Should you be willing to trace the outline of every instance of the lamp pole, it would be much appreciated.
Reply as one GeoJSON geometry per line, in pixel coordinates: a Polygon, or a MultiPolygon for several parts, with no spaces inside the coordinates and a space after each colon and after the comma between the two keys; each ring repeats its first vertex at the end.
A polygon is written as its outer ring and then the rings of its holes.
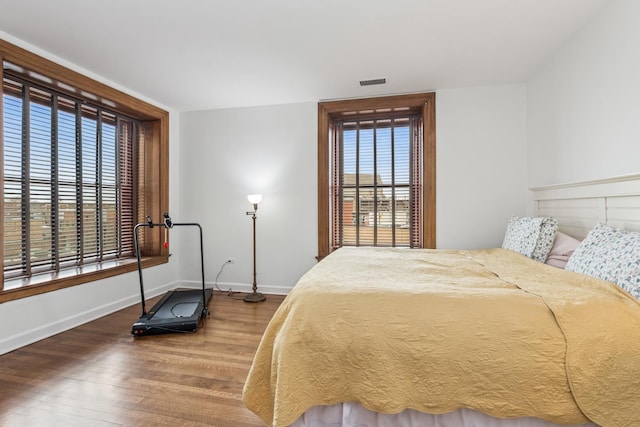
{"type": "Polygon", "coordinates": [[[249,202],[253,204],[253,211],[247,212],[245,213],[252,216],[253,228],[253,283],[252,292],[244,297],[244,302],[260,302],[266,300],[266,296],[264,294],[257,292],[257,283],[256,260],[256,215],[258,204],[261,200],[262,196],[260,195],[248,195],[249,202]]]}

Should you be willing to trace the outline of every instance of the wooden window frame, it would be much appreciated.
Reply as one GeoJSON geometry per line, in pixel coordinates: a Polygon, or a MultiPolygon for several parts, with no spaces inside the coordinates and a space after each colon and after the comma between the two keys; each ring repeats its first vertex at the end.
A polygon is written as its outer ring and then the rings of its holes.
{"type": "Polygon", "coordinates": [[[405,108],[418,110],[422,116],[423,126],[422,190],[422,240],[424,248],[435,248],[436,244],[436,149],[435,92],[426,93],[322,102],[318,103],[318,143],[317,147],[318,167],[318,251],[317,260],[321,260],[335,249],[331,247],[331,221],[330,192],[331,179],[330,172],[330,140],[334,121],[345,118],[345,113],[356,112],[360,113],[369,112],[374,116],[380,111],[405,108]]]}
{"type": "MultiPolygon", "coordinates": [[[[143,125],[144,141],[139,150],[140,164],[144,171],[142,183],[138,185],[138,204],[135,216],[140,223],[146,214],[154,218],[161,218],[163,213],[168,211],[169,199],[169,113],[164,110],[28,51],[5,41],[0,39],[0,63],[9,62],[37,76],[46,76],[43,84],[43,79],[34,80],[45,87],[48,81],[52,89],[64,92],[65,88],[75,88],[94,97],[99,101],[106,101],[111,108],[141,121],[143,125]]],[[[137,270],[136,258],[121,260],[80,268],[74,275],[65,270],[58,273],[49,273],[22,280],[19,286],[4,290],[4,279],[0,283],[0,303],[31,296],[110,277],[137,270]]],[[[169,252],[163,246],[163,234],[157,229],[144,228],[144,233],[141,237],[141,251],[144,256],[143,268],[168,262],[169,252]]],[[[0,96],[0,117],[4,117],[3,102],[0,96]]],[[[4,259],[4,245],[0,243],[0,259],[4,259]]],[[[4,218],[4,203],[0,203],[0,213],[4,218]]],[[[0,120],[0,139],[3,134],[3,120],[0,120]]],[[[3,142],[0,146],[0,160],[3,160],[3,142]]],[[[0,236],[4,236],[3,224],[0,220],[0,236]]],[[[3,78],[3,67],[0,67],[0,78],[3,78]]],[[[0,168],[0,177],[3,181],[3,168],[0,168]]]]}

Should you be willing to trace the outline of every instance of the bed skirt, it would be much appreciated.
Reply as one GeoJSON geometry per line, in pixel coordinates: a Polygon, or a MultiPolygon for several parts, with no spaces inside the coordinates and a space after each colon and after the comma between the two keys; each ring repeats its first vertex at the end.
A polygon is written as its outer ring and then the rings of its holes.
{"type": "MultiPolygon", "coordinates": [[[[463,408],[444,414],[427,414],[414,410],[408,409],[396,414],[384,414],[371,411],[354,402],[323,406],[315,406],[306,411],[291,427],[424,427],[469,427],[473,426],[494,427],[554,427],[559,425],[538,418],[524,417],[507,419],[492,417],[481,412],[463,408]]],[[[574,427],[598,427],[593,423],[574,425],[574,427]]]]}

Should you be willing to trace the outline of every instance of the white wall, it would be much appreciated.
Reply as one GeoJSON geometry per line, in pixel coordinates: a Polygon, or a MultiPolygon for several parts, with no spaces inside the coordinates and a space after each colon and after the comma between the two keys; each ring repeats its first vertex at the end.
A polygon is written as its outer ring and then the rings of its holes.
{"type": "MultiPolygon", "coordinates": [[[[218,282],[222,289],[248,290],[252,280],[251,223],[245,212],[251,207],[246,200],[246,194],[262,191],[264,199],[258,210],[258,285],[264,292],[287,292],[305,271],[314,264],[317,247],[316,183],[317,179],[317,103],[297,104],[190,112],[181,114],[181,186],[182,210],[188,220],[202,223],[205,234],[206,272],[207,282],[212,283],[220,267],[228,257],[235,257],[237,263],[225,266],[218,282]]],[[[502,86],[439,91],[436,98],[437,134],[437,243],[439,247],[477,248],[500,245],[510,214],[525,214],[526,205],[525,182],[525,85],[502,86]]],[[[182,262],[179,277],[198,281],[199,266],[195,251],[193,259],[182,262]]],[[[184,242],[191,247],[179,248],[185,253],[197,248],[194,242],[184,242]]]]}
{"type": "Polygon", "coordinates": [[[527,114],[528,136],[527,165],[529,186],[533,186],[600,178],[640,172],[640,54],[640,0],[615,0],[608,4],[599,14],[556,54],[546,67],[529,81],[527,114]]]}
{"type": "MultiPolygon", "coordinates": [[[[89,283],[0,304],[0,355],[4,353],[52,335],[139,302],[139,287],[138,274],[135,272],[99,281],[89,283]]],[[[144,280],[147,297],[157,295],[178,285],[178,257],[172,257],[169,263],[144,270],[144,280]]],[[[170,110],[170,138],[172,142],[170,150],[170,207],[177,212],[179,205],[179,196],[177,190],[179,175],[179,122],[177,113],[170,110]]],[[[152,101],[89,72],[26,43],[0,32],[0,37],[7,41],[22,47],[76,71],[151,103],[152,101]]],[[[123,335],[128,336],[131,330],[123,330],[123,335]]],[[[132,323],[138,319],[131,318],[132,323]]]]}
{"type": "Polygon", "coordinates": [[[525,167],[526,137],[526,93],[524,85],[496,86],[438,91],[436,96],[437,168],[437,248],[464,248],[471,249],[501,246],[509,216],[526,214],[527,195],[524,191],[526,179],[525,167]]]}
{"type": "MultiPolygon", "coordinates": [[[[257,280],[260,291],[272,293],[286,293],[306,270],[314,264],[317,253],[316,147],[317,143],[317,105],[313,103],[294,104],[181,113],[181,176],[180,183],[182,222],[195,221],[202,225],[205,237],[206,281],[212,285],[224,261],[230,257],[235,258],[235,263],[226,265],[217,282],[222,289],[248,290],[252,282],[252,220],[245,213],[253,208],[246,199],[248,194],[263,193],[263,200],[257,212],[257,280]]],[[[180,251],[191,254],[180,263],[180,278],[199,281],[199,250],[195,241],[184,241],[180,251]]]]}

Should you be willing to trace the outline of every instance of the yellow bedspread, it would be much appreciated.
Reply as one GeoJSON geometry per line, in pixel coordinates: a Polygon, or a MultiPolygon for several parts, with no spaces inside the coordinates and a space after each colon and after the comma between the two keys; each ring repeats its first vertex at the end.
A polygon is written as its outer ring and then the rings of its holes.
{"type": "Polygon", "coordinates": [[[279,308],[265,331],[243,391],[243,402],[268,425],[283,426],[291,424],[310,406],[355,401],[376,412],[395,413],[410,408],[429,413],[445,413],[464,406],[498,417],[534,416],[560,424],[583,423],[590,420],[604,426],[640,426],[640,304],[627,293],[606,282],[547,266],[507,250],[459,251],[364,248],[342,248],[331,254],[304,275],[279,308]]]}

